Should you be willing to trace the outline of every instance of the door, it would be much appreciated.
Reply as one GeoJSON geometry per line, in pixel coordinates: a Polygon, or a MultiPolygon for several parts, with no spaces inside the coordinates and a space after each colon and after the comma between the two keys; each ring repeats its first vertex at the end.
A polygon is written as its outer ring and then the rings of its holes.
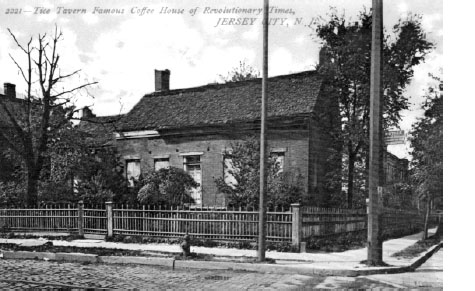
{"type": "Polygon", "coordinates": [[[202,203],[202,191],[201,187],[202,181],[202,177],[201,166],[199,165],[190,165],[186,168],[188,169],[187,171],[194,180],[198,185],[198,187],[194,188],[191,189],[191,196],[194,200],[196,204],[201,205],[202,203]]]}
{"type": "Polygon", "coordinates": [[[192,188],[190,192],[190,196],[194,199],[194,205],[202,205],[202,173],[200,157],[199,155],[184,156],[184,169],[194,180],[198,185],[196,188],[192,188]]]}

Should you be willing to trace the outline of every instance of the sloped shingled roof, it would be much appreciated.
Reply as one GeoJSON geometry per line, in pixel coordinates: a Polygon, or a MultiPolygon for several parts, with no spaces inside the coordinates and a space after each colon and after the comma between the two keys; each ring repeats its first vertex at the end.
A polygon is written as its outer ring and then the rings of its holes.
{"type": "MultiPolygon", "coordinates": [[[[195,126],[217,125],[226,123],[259,120],[261,108],[261,79],[255,79],[241,82],[208,85],[194,88],[172,90],[164,92],[156,92],[145,95],[121,121],[119,127],[123,131],[173,129],[195,126]]],[[[268,117],[286,117],[311,113],[315,107],[322,82],[322,76],[315,71],[309,71],[300,73],[269,78],[268,117]]]]}

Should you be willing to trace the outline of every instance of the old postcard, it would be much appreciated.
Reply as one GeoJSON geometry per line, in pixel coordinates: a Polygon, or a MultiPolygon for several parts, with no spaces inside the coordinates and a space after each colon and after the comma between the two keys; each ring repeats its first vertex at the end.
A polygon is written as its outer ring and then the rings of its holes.
{"type": "Polygon", "coordinates": [[[260,0],[146,1],[0,0],[0,183],[0,266],[4,271],[0,283],[2,288],[173,288],[186,289],[229,288],[233,289],[352,288],[443,288],[443,259],[443,21],[442,0],[400,1],[364,0],[260,0]]]}

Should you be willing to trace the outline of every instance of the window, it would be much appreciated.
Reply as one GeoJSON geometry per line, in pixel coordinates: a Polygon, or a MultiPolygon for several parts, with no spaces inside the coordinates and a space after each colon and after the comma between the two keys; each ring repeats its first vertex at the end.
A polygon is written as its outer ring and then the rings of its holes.
{"type": "Polygon", "coordinates": [[[224,173],[223,174],[225,183],[233,188],[237,185],[237,182],[235,178],[232,173],[236,171],[231,158],[229,157],[224,156],[223,165],[223,169],[224,173]]]}
{"type": "Polygon", "coordinates": [[[161,169],[165,169],[170,167],[169,158],[156,158],[154,161],[154,170],[157,171],[161,169]]]}
{"type": "Polygon", "coordinates": [[[285,152],[281,151],[277,152],[272,152],[271,155],[272,158],[275,164],[274,164],[277,169],[277,174],[283,173],[284,169],[285,152]]]}
{"type": "Polygon", "coordinates": [[[133,187],[135,182],[138,180],[141,172],[140,165],[140,160],[127,160],[126,163],[126,178],[128,182],[128,187],[133,187]]]}
{"type": "Polygon", "coordinates": [[[75,177],[72,178],[73,193],[76,194],[78,193],[78,189],[80,181],[79,178],[75,177]]]}
{"type": "Polygon", "coordinates": [[[201,156],[199,155],[184,155],[184,170],[197,182],[199,186],[195,188],[192,188],[190,195],[194,200],[195,204],[200,205],[202,204],[202,189],[201,185],[202,181],[201,156]]]}

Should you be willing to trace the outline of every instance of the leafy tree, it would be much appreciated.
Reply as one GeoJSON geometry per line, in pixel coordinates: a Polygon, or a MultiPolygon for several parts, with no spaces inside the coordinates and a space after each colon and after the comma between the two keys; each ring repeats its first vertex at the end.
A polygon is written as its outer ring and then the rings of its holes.
{"type": "MultiPolygon", "coordinates": [[[[443,200],[443,80],[439,77],[432,76],[437,83],[437,86],[430,86],[426,93],[426,100],[423,106],[425,112],[423,117],[414,124],[411,132],[412,160],[413,171],[412,178],[415,185],[415,190],[419,198],[426,203],[426,218],[424,230],[424,237],[427,237],[428,218],[430,210],[430,204],[435,203],[436,207],[441,209],[443,200]]],[[[438,235],[442,235],[442,221],[438,229],[438,235]]]]}
{"type": "Polygon", "coordinates": [[[21,197],[22,197],[25,190],[24,184],[16,182],[17,181],[11,181],[1,182],[0,180],[0,207],[7,206],[17,205],[18,206],[22,204],[22,202],[21,197]]]}
{"type": "Polygon", "coordinates": [[[158,171],[146,174],[141,182],[142,184],[137,196],[139,202],[143,204],[147,204],[171,206],[182,206],[187,203],[194,203],[194,201],[189,194],[192,189],[198,186],[198,185],[188,173],[181,169],[173,167],[161,169],[158,171]]]}
{"type": "Polygon", "coordinates": [[[81,200],[91,203],[103,203],[107,201],[113,201],[119,203],[131,203],[135,202],[134,195],[128,185],[124,175],[124,166],[120,159],[116,149],[111,147],[107,147],[90,151],[88,155],[83,157],[79,165],[75,169],[74,176],[77,180],[77,194],[81,200]]]}
{"type": "Polygon", "coordinates": [[[12,103],[0,98],[0,108],[5,114],[10,128],[8,132],[4,131],[0,132],[0,141],[8,146],[22,160],[27,184],[25,202],[30,205],[37,203],[39,183],[43,169],[48,159],[47,155],[51,139],[56,136],[59,130],[72,119],[76,110],[72,104],[76,95],[91,85],[97,82],[87,82],[64,89],[64,82],[70,81],[79,74],[80,70],[65,74],[60,69],[60,49],[59,44],[63,36],[62,32],[56,28],[53,35],[40,34],[34,44],[32,38],[23,46],[12,32],[8,30],[12,38],[25,57],[24,64],[10,55],[17,67],[26,84],[26,98],[20,102],[12,103]]]}
{"type": "MultiPolygon", "coordinates": [[[[226,177],[215,178],[215,182],[219,191],[225,194],[228,200],[228,206],[233,207],[253,208],[257,209],[259,204],[259,190],[260,146],[258,140],[253,138],[249,138],[244,141],[233,143],[230,151],[226,153],[225,159],[226,167],[226,177]]],[[[275,157],[269,156],[267,164],[267,206],[271,208],[276,207],[283,207],[288,208],[291,203],[301,202],[303,195],[303,190],[300,186],[302,177],[298,176],[294,177],[291,173],[281,173],[279,165],[275,157]]]]}
{"type": "Polygon", "coordinates": [[[226,83],[233,82],[243,81],[257,78],[260,76],[260,72],[251,66],[246,63],[246,61],[240,61],[238,67],[234,67],[230,72],[228,72],[226,76],[222,75],[219,76],[222,82],[226,83]]]}
{"type": "MultiPolygon", "coordinates": [[[[320,23],[316,27],[316,36],[322,41],[321,61],[318,69],[329,76],[338,93],[342,131],[333,133],[334,138],[343,141],[344,154],[347,158],[347,186],[347,207],[352,207],[354,198],[355,180],[355,164],[362,161],[368,167],[369,111],[371,51],[372,13],[365,10],[360,12],[357,22],[348,21],[344,16],[340,16],[336,10],[332,9],[328,19],[320,19],[320,23]]],[[[426,56],[434,46],[426,37],[421,24],[421,17],[417,15],[412,15],[397,23],[392,30],[393,36],[385,34],[383,44],[383,69],[384,127],[397,127],[400,119],[400,112],[408,108],[408,100],[403,94],[405,89],[412,79],[414,72],[414,67],[423,62],[426,56]]]]}
{"type": "MultiPolygon", "coordinates": [[[[46,156],[47,160],[42,170],[38,187],[38,197],[37,202],[41,204],[54,203],[73,203],[82,200],[88,203],[102,203],[106,201],[123,202],[133,202],[130,198],[135,196],[127,186],[127,182],[123,174],[124,168],[114,147],[105,147],[97,148],[90,145],[87,134],[76,127],[69,126],[64,126],[57,132],[56,136],[50,139],[46,156]]],[[[13,191],[11,195],[15,195],[20,189],[25,190],[26,186],[24,171],[20,169],[17,174],[19,178],[3,185],[12,188],[13,183],[18,191],[13,191]]],[[[25,201],[20,199],[17,204],[25,201]]]]}
{"type": "Polygon", "coordinates": [[[120,159],[116,148],[107,146],[101,147],[91,146],[87,134],[80,129],[76,127],[68,130],[65,130],[59,138],[55,139],[55,144],[50,147],[56,150],[50,154],[51,160],[51,180],[59,182],[64,181],[74,181],[75,185],[71,185],[71,191],[75,193],[74,198],[90,203],[102,203],[108,201],[112,201],[120,203],[129,202],[134,202],[131,198],[133,195],[128,187],[124,174],[124,166],[120,159]]]}

